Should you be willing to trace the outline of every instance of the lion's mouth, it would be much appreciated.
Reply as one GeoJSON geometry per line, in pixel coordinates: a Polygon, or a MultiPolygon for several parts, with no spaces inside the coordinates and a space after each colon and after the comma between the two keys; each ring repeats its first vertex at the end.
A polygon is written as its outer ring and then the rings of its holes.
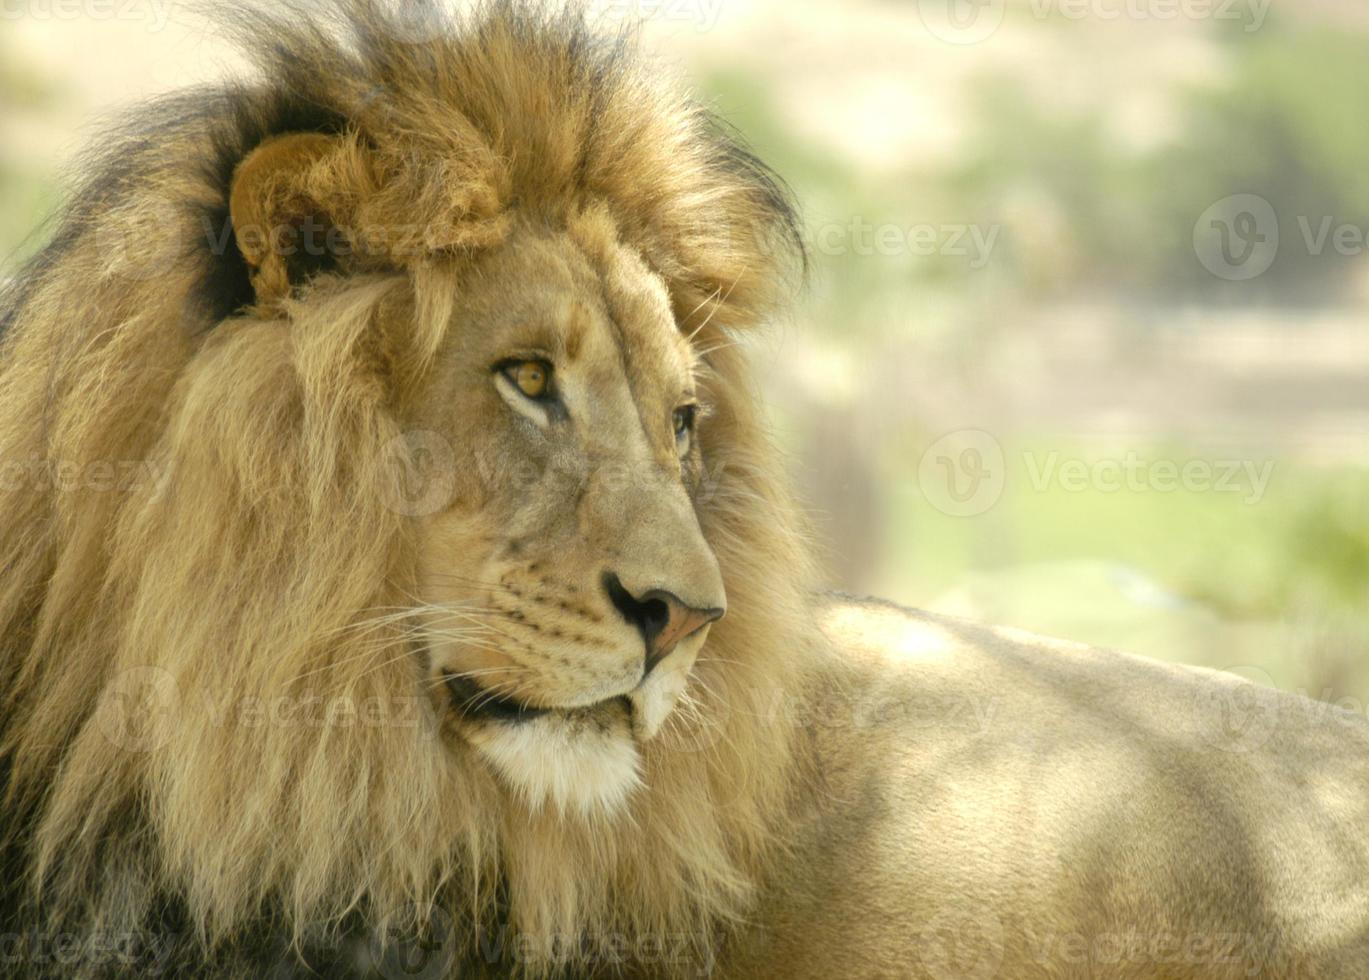
{"type": "MultiPolygon", "coordinates": [[[[562,709],[533,706],[508,696],[489,691],[469,677],[456,674],[447,674],[444,679],[455,711],[464,718],[519,723],[558,712],[562,709]]],[[[632,703],[626,695],[619,695],[594,704],[563,710],[584,713],[593,712],[608,704],[618,702],[631,715],[632,703]]]]}

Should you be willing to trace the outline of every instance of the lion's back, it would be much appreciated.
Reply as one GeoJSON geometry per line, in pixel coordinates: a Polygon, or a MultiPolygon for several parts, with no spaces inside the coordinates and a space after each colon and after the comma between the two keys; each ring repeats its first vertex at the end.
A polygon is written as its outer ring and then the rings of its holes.
{"type": "Polygon", "coordinates": [[[764,952],[804,976],[835,968],[867,975],[972,975],[975,963],[1011,976],[1214,976],[1277,975],[1352,976],[1369,958],[1369,851],[1363,827],[1369,812],[1369,723],[1347,712],[1212,671],[1183,667],[912,611],[882,602],[831,598],[817,610],[827,650],[806,719],[812,737],[811,800],[793,873],[770,912],[775,934],[806,939],[764,952]]]}

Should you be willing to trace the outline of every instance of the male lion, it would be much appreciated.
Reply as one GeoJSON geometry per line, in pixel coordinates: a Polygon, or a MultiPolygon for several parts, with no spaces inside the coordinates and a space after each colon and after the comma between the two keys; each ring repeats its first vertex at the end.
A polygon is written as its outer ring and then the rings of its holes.
{"type": "Polygon", "coordinates": [[[253,80],[156,102],[108,140],[51,241],[0,302],[2,756],[4,972],[19,977],[551,976],[896,977],[1344,977],[1369,972],[1369,725],[1236,680],[815,592],[801,528],[760,425],[738,337],[770,317],[802,266],[796,222],[778,179],[622,38],[598,38],[580,17],[502,1],[452,22],[424,4],[390,12],[364,0],[240,9],[229,23],[261,65],[253,80]]]}

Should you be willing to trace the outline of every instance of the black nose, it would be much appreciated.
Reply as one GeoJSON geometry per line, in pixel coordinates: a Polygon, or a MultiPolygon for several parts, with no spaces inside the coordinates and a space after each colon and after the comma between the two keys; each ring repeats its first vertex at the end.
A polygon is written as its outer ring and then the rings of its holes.
{"type": "Polygon", "coordinates": [[[614,605],[627,621],[637,626],[643,637],[646,648],[645,670],[647,674],[683,640],[723,615],[724,610],[720,608],[702,609],[690,606],[673,593],[663,589],[651,589],[636,597],[623,585],[616,574],[606,573],[603,579],[604,587],[614,605]]]}

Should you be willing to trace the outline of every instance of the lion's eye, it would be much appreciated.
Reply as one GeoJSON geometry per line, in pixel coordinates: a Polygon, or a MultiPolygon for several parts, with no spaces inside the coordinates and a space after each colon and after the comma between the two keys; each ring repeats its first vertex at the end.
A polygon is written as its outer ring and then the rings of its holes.
{"type": "Polygon", "coordinates": [[[526,396],[533,399],[542,399],[548,395],[551,387],[551,366],[545,362],[528,360],[510,362],[500,367],[503,374],[526,396]]]}
{"type": "Polygon", "coordinates": [[[696,405],[685,405],[676,409],[673,418],[674,431],[677,441],[683,441],[688,438],[694,427],[698,409],[696,405]]]}

